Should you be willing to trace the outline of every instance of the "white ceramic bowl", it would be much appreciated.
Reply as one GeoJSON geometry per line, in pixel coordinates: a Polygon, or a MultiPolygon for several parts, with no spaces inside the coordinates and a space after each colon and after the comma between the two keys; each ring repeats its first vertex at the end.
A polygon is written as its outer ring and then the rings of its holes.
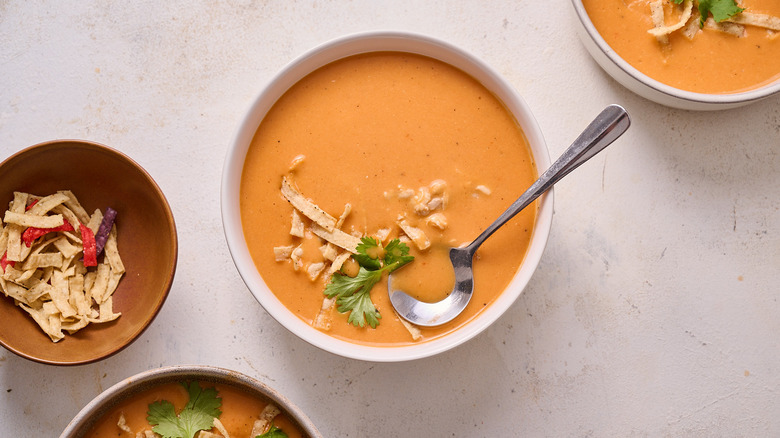
{"type": "Polygon", "coordinates": [[[60,438],[82,438],[108,413],[120,403],[133,395],[163,384],[191,380],[225,385],[237,388],[256,398],[276,405],[290,420],[298,425],[300,430],[308,437],[317,438],[322,436],[310,420],[300,409],[284,396],[261,382],[238,372],[211,366],[172,366],[149,370],[125,379],[99,394],[78,413],[61,434],[60,438]]]}
{"type": "Polygon", "coordinates": [[[328,42],[306,53],[282,69],[257,97],[241,123],[230,145],[223,171],[221,194],[222,219],[229,249],[240,274],[251,292],[266,310],[279,322],[302,339],[322,349],[345,357],[378,362],[405,361],[434,355],[450,349],[472,338],[496,321],[515,301],[526,286],[537,267],[548,239],[553,213],[552,190],[540,199],[537,221],[525,260],[508,287],[495,302],[464,326],[440,338],[408,346],[386,347],[367,346],[336,339],[310,326],[287,309],[269,289],[256,269],[244,238],[239,205],[240,183],[245,157],[255,133],[268,110],[289,88],[309,73],[329,63],[345,57],[361,53],[380,51],[396,51],[420,54],[448,63],[471,75],[497,96],[513,114],[527,137],[539,171],[547,169],[550,164],[549,154],[541,132],[529,108],[513,87],[500,77],[496,71],[475,57],[452,45],[424,36],[398,32],[372,32],[351,35],[328,42]]]}
{"type": "Polygon", "coordinates": [[[579,36],[584,45],[593,58],[607,73],[624,86],[639,95],[657,103],[671,107],[689,110],[720,110],[734,108],[746,105],[780,93],[780,80],[756,89],[740,93],[726,94],[711,94],[697,93],[678,89],[662,83],[649,77],[632,66],[618,55],[606,42],[598,32],[587,14],[581,0],[571,0],[577,20],[579,36]]]}

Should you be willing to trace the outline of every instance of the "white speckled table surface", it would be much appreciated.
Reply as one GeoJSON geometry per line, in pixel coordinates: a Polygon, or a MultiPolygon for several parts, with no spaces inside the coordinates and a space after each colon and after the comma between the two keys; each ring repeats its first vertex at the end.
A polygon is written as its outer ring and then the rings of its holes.
{"type": "Polygon", "coordinates": [[[279,390],[301,407],[327,437],[406,436],[780,436],[780,303],[780,99],[772,98],[738,110],[702,113],[670,109],[639,98],[612,80],[595,64],[578,41],[569,2],[495,1],[192,1],[0,0],[0,160],[29,145],[58,138],[82,138],[107,144],[131,156],[153,176],[169,198],[180,237],[178,270],[169,298],[153,325],[130,347],[104,361],[84,366],[60,368],[33,363],[0,349],[0,436],[55,437],[96,394],[129,375],[162,365],[211,364],[247,373],[279,390]],[[542,128],[552,156],[557,156],[607,103],[620,103],[632,114],[633,126],[621,140],[556,187],[553,232],[539,269],[522,296],[495,325],[462,346],[432,358],[403,363],[376,364],[337,357],[301,341],[268,316],[243,284],[226,248],[219,208],[220,177],[228,143],[249,103],[277,70],[302,53],[324,41],[356,31],[409,30],[455,43],[495,67],[524,96],[542,128]]]}

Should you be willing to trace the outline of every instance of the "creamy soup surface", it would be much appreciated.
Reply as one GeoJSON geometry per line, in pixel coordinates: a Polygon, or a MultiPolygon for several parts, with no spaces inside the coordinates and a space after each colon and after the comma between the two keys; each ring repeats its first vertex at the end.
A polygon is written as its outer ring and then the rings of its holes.
{"type": "MultiPolygon", "coordinates": [[[[370,237],[383,229],[391,231],[388,240],[403,235],[397,224],[400,215],[425,233],[432,245],[424,251],[409,243],[414,261],[395,272],[401,288],[425,301],[440,301],[452,288],[454,279],[446,248],[472,241],[536,179],[537,173],[525,136],[501,102],[476,80],[450,65],[423,56],[391,52],[378,52],[346,58],[322,67],[298,82],[277,101],[260,125],[246,158],[241,184],[241,215],[246,240],[254,261],[266,284],[286,307],[311,325],[323,305],[324,275],[311,282],[303,270],[295,271],[290,260],[275,261],[274,246],[302,244],[304,264],[322,262],[319,239],[302,239],[290,235],[292,207],[279,193],[283,176],[292,178],[300,192],[334,217],[339,217],[348,202],[353,207],[341,230],[370,237]],[[443,185],[446,203],[419,215],[404,194],[443,185]],[[433,212],[447,218],[444,230],[430,223],[433,212]]],[[[400,345],[433,339],[466,324],[501,293],[517,271],[527,251],[536,216],[535,204],[514,218],[480,248],[475,261],[476,291],[467,311],[456,320],[439,328],[421,329],[422,338],[415,341],[391,309],[385,279],[372,289],[371,297],[381,315],[377,328],[357,327],[347,322],[347,315],[331,310],[332,325],[325,332],[338,338],[369,345],[400,345]]]]}
{"type": "MultiPolygon", "coordinates": [[[[166,383],[134,395],[122,402],[105,414],[85,438],[111,438],[131,436],[119,428],[117,422],[122,414],[125,418],[127,426],[135,433],[146,430],[151,430],[152,426],[147,421],[147,414],[150,404],[164,400],[171,402],[178,414],[184,408],[189,399],[188,391],[179,383],[166,383]]],[[[231,438],[249,438],[254,423],[268,403],[255,397],[240,389],[229,385],[217,384],[209,382],[199,382],[202,388],[216,388],[222,402],[220,420],[225,427],[231,438]]],[[[289,419],[285,414],[281,413],[274,418],[273,425],[283,430],[291,438],[299,438],[304,436],[296,424],[289,419]]],[[[214,434],[217,430],[213,429],[214,434]]]]}
{"type": "MultiPolygon", "coordinates": [[[[658,81],[677,88],[700,93],[725,94],[751,90],[780,79],[780,33],[760,27],[746,25],[741,36],[707,28],[700,30],[689,40],[681,31],[671,32],[667,46],[661,44],[647,31],[654,27],[650,10],[651,0],[582,0],[588,15],[601,36],[618,55],[638,70],[658,81]]],[[[780,0],[741,0],[737,3],[748,12],[780,17],[780,0]]],[[[670,25],[678,21],[681,15],[680,8],[673,6],[672,1],[665,1],[665,24],[670,25]]]]}

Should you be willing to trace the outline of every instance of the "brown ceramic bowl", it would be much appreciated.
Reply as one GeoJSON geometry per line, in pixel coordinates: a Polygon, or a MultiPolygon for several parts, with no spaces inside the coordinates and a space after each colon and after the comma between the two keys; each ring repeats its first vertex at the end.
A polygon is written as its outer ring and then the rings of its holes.
{"type": "Polygon", "coordinates": [[[80,438],[86,436],[104,417],[113,411],[124,401],[137,394],[164,384],[186,381],[198,381],[207,386],[211,384],[218,384],[237,388],[251,397],[276,405],[285,417],[298,428],[302,436],[309,438],[322,438],[321,434],[303,411],[282,394],[253,378],[235,371],[211,366],[193,365],[163,367],[146,371],[120,381],[97,396],[78,413],[61,434],[59,438],[80,438]]]}
{"type": "Polygon", "coordinates": [[[22,150],[0,163],[0,204],[4,213],[16,190],[44,196],[62,190],[71,190],[88,212],[109,207],[117,211],[118,246],[126,272],[113,296],[114,311],[123,314],[113,322],[90,325],[56,343],[52,342],[25,311],[14,305],[13,300],[0,294],[0,344],[17,355],[38,362],[57,365],[77,365],[97,361],[118,352],[135,340],[155,318],[167,296],[172,283],[177,261],[178,244],[174,220],[166,199],[150,175],[134,161],[120,152],[99,144],[77,140],[62,140],[39,144],[22,150]]]}

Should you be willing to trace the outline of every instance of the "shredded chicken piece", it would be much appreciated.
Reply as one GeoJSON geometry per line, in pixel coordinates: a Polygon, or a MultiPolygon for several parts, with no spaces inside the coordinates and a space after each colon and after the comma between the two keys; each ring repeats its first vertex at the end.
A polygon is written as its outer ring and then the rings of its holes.
{"type": "Polygon", "coordinates": [[[426,218],[426,223],[431,226],[437,228],[442,231],[446,229],[448,225],[447,220],[445,215],[441,213],[434,213],[426,218]]]}
{"type": "Polygon", "coordinates": [[[326,266],[324,262],[317,262],[309,264],[306,270],[310,280],[315,281],[323,271],[326,266]]]}
{"type": "Polygon", "coordinates": [[[397,224],[402,230],[417,247],[417,248],[421,250],[425,250],[430,247],[431,242],[426,235],[422,230],[409,224],[407,220],[403,216],[398,218],[397,224]]]}
{"type": "Polygon", "coordinates": [[[121,412],[118,420],[117,423],[118,428],[124,432],[132,434],[132,431],[127,424],[125,416],[123,412],[121,412]]]}

